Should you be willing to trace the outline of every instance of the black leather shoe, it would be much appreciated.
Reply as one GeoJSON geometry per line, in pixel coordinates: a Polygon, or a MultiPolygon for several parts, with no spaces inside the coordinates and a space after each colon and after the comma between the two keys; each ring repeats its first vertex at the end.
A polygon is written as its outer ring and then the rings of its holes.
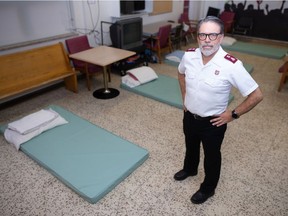
{"type": "Polygon", "coordinates": [[[190,176],[194,176],[198,174],[196,173],[198,172],[190,173],[185,172],[187,171],[181,170],[179,171],[174,175],[174,179],[178,181],[181,181],[185,179],[190,176]]]}
{"type": "Polygon", "coordinates": [[[195,204],[200,204],[205,202],[208,198],[213,196],[215,193],[214,189],[211,193],[204,193],[199,190],[191,197],[191,202],[195,204]]]}

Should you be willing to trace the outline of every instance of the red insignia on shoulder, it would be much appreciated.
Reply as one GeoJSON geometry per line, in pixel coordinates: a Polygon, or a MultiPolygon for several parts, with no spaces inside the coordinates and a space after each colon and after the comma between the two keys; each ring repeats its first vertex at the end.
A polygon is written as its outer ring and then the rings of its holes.
{"type": "Polygon", "coordinates": [[[196,48],[190,48],[185,51],[187,52],[195,52],[196,50],[196,48]]]}
{"type": "Polygon", "coordinates": [[[233,56],[229,54],[226,54],[224,58],[230,61],[234,64],[236,62],[237,62],[238,59],[233,56]]]}

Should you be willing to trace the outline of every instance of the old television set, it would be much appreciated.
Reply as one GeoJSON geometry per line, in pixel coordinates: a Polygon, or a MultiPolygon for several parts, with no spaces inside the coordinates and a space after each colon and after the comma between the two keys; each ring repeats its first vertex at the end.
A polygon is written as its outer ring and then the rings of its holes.
{"type": "Polygon", "coordinates": [[[143,10],[145,10],[145,0],[120,0],[120,10],[121,14],[125,15],[126,14],[133,14],[143,10]]]}
{"type": "Polygon", "coordinates": [[[134,3],[134,11],[140,11],[145,10],[145,0],[135,0],[134,3]]]}
{"type": "Polygon", "coordinates": [[[119,20],[114,23],[110,26],[110,36],[113,47],[114,47],[127,50],[133,50],[133,48],[139,47],[143,45],[142,38],[143,29],[143,25],[142,18],[138,17],[134,18],[127,19],[121,20],[119,20]]]}
{"type": "Polygon", "coordinates": [[[220,9],[212,7],[209,7],[207,12],[206,16],[213,16],[218,17],[220,13],[220,9]]]}

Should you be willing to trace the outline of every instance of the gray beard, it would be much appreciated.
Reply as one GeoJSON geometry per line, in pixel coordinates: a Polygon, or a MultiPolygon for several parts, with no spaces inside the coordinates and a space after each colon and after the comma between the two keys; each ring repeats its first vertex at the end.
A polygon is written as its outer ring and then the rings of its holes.
{"type": "Polygon", "coordinates": [[[207,57],[211,55],[217,51],[219,49],[220,45],[221,44],[218,44],[214,46],[213,47],[211,50],[203,50],[202,46],[200,46],[200,49],[202,54],[207,57]]]}

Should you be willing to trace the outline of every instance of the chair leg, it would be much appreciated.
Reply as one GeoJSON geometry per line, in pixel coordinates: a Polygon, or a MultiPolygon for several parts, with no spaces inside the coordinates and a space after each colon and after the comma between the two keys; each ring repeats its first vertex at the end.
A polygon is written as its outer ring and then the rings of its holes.
{"type": "Polygon", "coordinates": [[[86,84],[89,91],[91,90],[91,87],[90,76],[87,72],[86,75],[86,84]]]}
{"type": "Polygon", "coordinates": [[[181,51],[181,39],[179,39],[178,43],[178,47],[181,51]]]}
{"type": "Polygon", "coordinates": [[[194,34],[192,33],[191,32],[192,39],[195,40],[194,34]]]}
{"type": "Polygon", "coordinates": [[[186,39],[185,44],[186,46],[189,42],[188,35],[186,35],[185,38],[186,39]]]}
{"type": "Polygon", "coordinates": [[[173,43],[172,46],[173,51],[176,50],[177,46],[176,48],[176,44],[173,43]]]}
{"type": "Polygon", "coordinates": [[[157,53],[159,64],[161,64],[162,63],[161,58],[161,51],[160,44],[159,40],[156,41],[157,45],[156,44],[157,48],[157,49],[153,51],[156,51],[157,53]]]}
{"type": "Polygon", "coordinates": [[[286,73],[287,72],[283,72],[281,77],[278,89],[278,91],[279,93],[282,89],[287,80],[288,76],[288,72],[286,73]]]}
{"type": "Polygon", "coordinates": [[[189,36],[187,34],[186,38],[188,44],[189,43],[191,42],[192,44],[192,41],[195,40],[193,33],[189,33],[189,36]],[[191,41],[189,40],[189,37],[193,40],[191,41]]]}
{"type": "Polygon", "coordinates": [[[161,58],[161,53],[160,48],[157,52],[158,60],[159,60],[159,64],[161,64],[162,63],[161,58]]]}

